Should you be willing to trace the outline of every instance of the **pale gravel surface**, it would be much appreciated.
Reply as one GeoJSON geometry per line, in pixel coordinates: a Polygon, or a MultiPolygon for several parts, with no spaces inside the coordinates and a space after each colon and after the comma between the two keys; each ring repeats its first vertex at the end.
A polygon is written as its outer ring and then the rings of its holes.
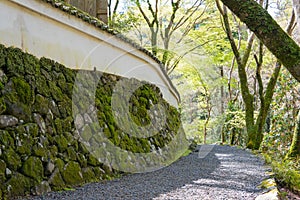
{"type": "Polygon", "coordinates": [[[245,150],[227,146],[216,146],[204,158],[200,158],[203,154],[203,147],[198,146],[199,152],[194,152],[188,156],[182,158],[171,165],[160,170],[148,173],[128,175],[116,180],[103,183],[96,183],[88,184],[73,191],[59,192],[52,192],[43,196],[26,198],[36,200],[49,200],[55,199],[60,200],[67,199],[73,200],[77,199],[88,200],[145,200],[149,199],[162,200],[222,200],[238,199],[241,200],[256,199],[254,198],[264,192],[257,187],[263,179],[267,178],[266,172],[267,168],[264,165],[261,159],[245,150]]]}

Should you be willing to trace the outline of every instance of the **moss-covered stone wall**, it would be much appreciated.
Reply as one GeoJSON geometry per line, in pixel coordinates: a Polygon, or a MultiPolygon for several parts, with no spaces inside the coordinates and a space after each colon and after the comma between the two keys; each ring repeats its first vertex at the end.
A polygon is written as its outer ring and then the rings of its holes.
{"type": "MultiPolygon", "coordinates": [[[[0,180],[0,199],[15,196],[22,196],[28,194],[38,194],[80,185],[89,182],[114,178],[122,173],[102,163],[88,151],[77,131],[74,124],[74,118],[72,114],[72,94],[77,71],[69,69],[58,63],[46,58],[39,59],[16,48],[0,46],[0,180]]],[[[135,92],[130,99],[130,112],[134,121],[141,126],[151,123],[147,111],[153,104],[160,103],[167,109],[167,115],[166,123],[160,133],[147,138],[132,137],[117,126],[112,113],[111,104],[111,99],[114,86],[122,78],[109,74],[101,74],[101,78],[97,87],[95,103],[99,124],[107,138],[115,145],[121,148],[132,152],[145,153],[162,148],[166,144],[170,142],[176,135],[180,125],[180,114],[164,100],[159,90],[156,86],[146,83],[135,92]]],[[[80,135],[91,142],[96,142],[95,136],[89,135],[90,129],[86,135],[80,135]]],[[[89,116],[82,116],[77,123],[83,123],[89,120],[89,116]]],[[[75,106],[80,107],[80,102],[75,106]]]]}

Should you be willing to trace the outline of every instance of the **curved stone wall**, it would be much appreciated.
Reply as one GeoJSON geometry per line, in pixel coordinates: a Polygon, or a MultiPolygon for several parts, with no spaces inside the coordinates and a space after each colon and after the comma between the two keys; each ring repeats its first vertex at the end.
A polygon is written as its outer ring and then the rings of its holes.
{"type": "Polygon", "coordinates": [[[180,157],[188,146],[180,120],[180,115],[177,110],[180,100],[179,94],[163,69],[161,64],[151,53],[111,30],[98,20],[75,8],[55,0],[0,0],[0,17],[5,20],[0,21],[0,94],[0,199],[30,194],[40,194],[54,190],[59,190],[90,182],[113,178],[125,173],[145,172],[155,170],[168,165],[180,157]]]}
{"type": "Polygon", "coordinates": [[[150,171],[167,165],[176,160],[185,150],[187,145],[177,109],[171,106],[164,100],[158,87],[150,83],[124,78],[114,75],[100,72],[69,69],[54,61],[43,57],[39,59],[17,48],[7,47],[0,45],[0,180],[0,197],[22,196],[29,193],[38,194],[83,184],[88,182],[109,179],[121,175],[121,171],[130,172],[150,171]],[[130,82],[141,85],[133,91],[128,99],[116,90],[118,83],[130,82]],[[137,129],[136,133],[144,133],[141,128],[150,125],[161,126],[157,133],[143,137],[136,135],[132,135],[132,131],[137,129]],[[78,90],[84,91],[95,86],[95,91],[90,98],[95,104],[91,107],[84,94],[78,100],[74,95],[78,90]],[[154,105],[161,105],[164,109],[164,115],[149,112],[154,105]],[[114,110],[111,105],[114,100],[117,105],[127,104],[114,110]],[[123,150],[123,152],[112,151],[109,146],[123,150]],[[128,106],[127,115],[123,115],[126,106],[128,106]],[[91,109],[80,113],[84,107],[91,109]],[[96,115],[97,121],[93,123],[93,115],[96,115]],[[119,93],[119,98],[113,95],[119,93]],[[78,74],[85,75],[78,78],[78,74]],[[125,120],[125,124],[119,124],[125,120]],[[78,80],[84,78],[82,82],[78,80]],[[129,123],[130,118],[133,122],[129,123]]]}

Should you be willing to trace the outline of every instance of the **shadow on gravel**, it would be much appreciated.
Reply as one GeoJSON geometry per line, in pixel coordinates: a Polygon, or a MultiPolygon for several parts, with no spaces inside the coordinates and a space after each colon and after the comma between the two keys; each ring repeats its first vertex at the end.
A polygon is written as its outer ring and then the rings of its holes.
{"type": "Polygon", "coordinates": [[[251,170],[251,164],[249,167],[249,162],[256,162],[260,165],[259,159],[251,154],[242,150],[235,150],[231,147],[214,146],[213,150],[206,153],[206,156],[202,156],[201,152],[194,152],[188,156],[183,157],[169,166],[154,172],[128,175],[116,180],[99,183],[89,184],[72,191],[57,193],[50,193],[44,196],[31,199],[69,199],[126,200],[167,199],[199,199],[197,198],[188,198],[193,190],[185,191],[185,188],[196,188],[195,193],[200,192],[197,187],[201,187],[202,195],[208,194],[210,189],[213,194],[217,191],[222,191],[228,189],[232,191],[238,190],[245,192],[257,192],[256,188],[251,186],[249,190],[244,186],[249,182],[259,182],[261,178],[258,176],[257,180],[253,180],[256,175],[256,164],[251,170]],[[179,197],[170,197],[169,193],[177,193],[183,196],[179,197]],[[230,171],[231,170],[236,170],[236,172],[230,171]],[[246,166],[247,170],[243,170],[246,166]],[[249,174],[246,173],[250,170],[249,174]],[[237,152],[238,156],[235,155],[237,152]]]}
{"type": "Polygon", "coordinates": [[[214,153],[216,153],[213,151],[203,158],[199,158],[199,152],[194,152],[187,156],[181,158],[169,166],[153,172],[127,175],[119,179],[102,183],[92,183],[76,189],[76,191],[52,192],[43,196],[30,198],[33,199],[80,199],[115,200],[119,199],[126,200],[132,200],[134,199],[139,200],[152,199],[159,196],[161,194],[167,193],[182,187],[188,184],[192,184],[199,179],[205,177],[216,169],[220,163],[214,153]]]}

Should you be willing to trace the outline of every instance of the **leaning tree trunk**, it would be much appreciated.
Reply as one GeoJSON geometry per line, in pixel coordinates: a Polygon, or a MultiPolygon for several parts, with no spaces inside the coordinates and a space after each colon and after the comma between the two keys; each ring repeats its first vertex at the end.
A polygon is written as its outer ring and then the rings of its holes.
{"type": "Polygon", "coordinates": [[[294,131],[293,140],[290,148],[288,153],[286,157],[288,158],[293,157],[299,157],[300,155],[300,111],[299,109],[298,115],[296,121],[296,125],[294,131]]]}
{"type": "Polygon", "coordinates": [[[222,0],[222,2],[246,24],[250,30],[254,32],[256,35],[264,44],[282,63],[295,78],[300,82],[300,48],[295,42],[276,22],[268,13],[266,10],[253,0],[222,0]]]}

